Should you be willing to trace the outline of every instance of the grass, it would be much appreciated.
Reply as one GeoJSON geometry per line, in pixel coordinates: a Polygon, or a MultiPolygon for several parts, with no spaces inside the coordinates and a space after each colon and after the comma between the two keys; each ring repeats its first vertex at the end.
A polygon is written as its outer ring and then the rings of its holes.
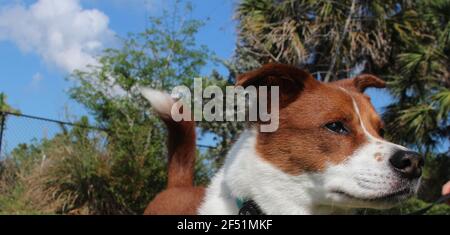
{"type": "Polygon", "coordinates": [[[12,191],[7,194],[0,195],[0,215],[39,215],[50,214],[52,213],[47,213],[34,207],[33,202],[25,197],[25,190],[23,186],[19,185],[10,190],[12,191]]]}

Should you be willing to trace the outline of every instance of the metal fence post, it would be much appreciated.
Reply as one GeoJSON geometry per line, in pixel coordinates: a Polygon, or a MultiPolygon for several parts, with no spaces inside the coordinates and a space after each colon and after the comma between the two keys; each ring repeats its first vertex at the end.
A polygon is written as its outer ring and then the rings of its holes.
{"type": "Polygon", "coordinates": [[[0,160],[1,158],[2,148],[3,138],[3,134],[5,127],[6,113],[0,111],[0,160]]]}

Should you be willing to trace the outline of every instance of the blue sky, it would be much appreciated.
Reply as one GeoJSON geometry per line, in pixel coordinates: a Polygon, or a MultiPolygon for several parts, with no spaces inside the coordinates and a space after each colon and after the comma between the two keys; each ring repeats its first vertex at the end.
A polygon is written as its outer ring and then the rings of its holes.
{"type": "MultiPolygon", "coordinates": [[[[6,22],[2,25],[2,20],[0,20],[0,67],[2,71],[0,78],[0,92],[5,92],[8,97],[8,102],[14,107],[19,109],[24,113],[58,119],[65,119],[67,110],[72,115],[78,115],[85,114],[85,110],[81,106],[70,100],[66,92],[71,83],[65,79],[73,66],[66,66],[58,62],[58,58],[48,59],[49,54],[54,53],[38,47],[48,47],[48,45],[36,45],[30,49],[24,48],[19,44],[26,38],[30,36],[25,33],[10,32],[13,25],[5,26],[6,22]],[[19,36],[10,36],[14,34],[19,36]]],[[[147,16],[157,15],[169,7],[169,1],[155,0],[55,0],[59,2],[72,2],[81,8],[78,12],[96,10],[108,18],[107,30],[120,37],[124,37],[130,32],[140,32],[145,28],[147,16]]],[[[235,23],[232,19],[234,2],[225,0],[199,0],[194,2],[193,18],[205,19],[207,23],[201,30],[197,36],[199,44],[205,44],[221,58],[228,58],[232,55],[235,41],[235,23]]],[[[12,12],[12,8],[22,7],[29,15],[33,15],[31,8],[37,4],[51,4],[52,0],[25,1],[7,0],[0,0],[0,16],[4,17],[6,11],[12,12]]],[[[107,47],[115,47],[114,42],[107,42],[91,56],[96,56],[97,51],[107,47]]],[[[46,30],[58,31],[44,25],[45,21],[39,23],[37,27],[46,30]]],[[[15,18],[20,18],[21,14],[7,14],[15,18]]],[[[80,39],[79,44],[89,43],[80,39]]]]}
{"type": "MultiPolygon", "coordinates": [[[[1,72],[0,79],[0,91],[7,94],[9,104],[27,114],[61,120],[67,120],[67,115],[80,116],[86,114],[86,110],[68,97],[66,90],[70,87],[71,82],[65,79],[73,68],[82,68],[86,63],[94,61],[95,55],[104,48],[117,46],[115,36],[124,37],[130,32],[140,32],[144,30],[148,16],[154,16],[160,14],[165,9],[169,9],[174,1],[153,0],[0,0],[0,66],[1,72]]],[[[193,18],[206,20],[206,24],[197,35],[197,43],[206,45],[220,58],[227,59],[232,56],[236,39],[236,23],[232,17],[237,0],[193,0],[193,18]]],[[[391,101],[389,97],[385,91],[371,89],[367,92],[372,98],[374,104],[378,111],[391,101]]],[[[226,73],[225,69],[218,67],[219,71],[226,73]]],[[[211,66],[205,70],[212,70],[211,66]]]]}

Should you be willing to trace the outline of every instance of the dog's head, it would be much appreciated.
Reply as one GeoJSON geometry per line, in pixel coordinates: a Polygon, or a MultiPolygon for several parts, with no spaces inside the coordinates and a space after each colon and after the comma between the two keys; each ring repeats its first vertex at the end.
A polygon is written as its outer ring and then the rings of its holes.
{"type": "Polygon", "coordinates": [[[320,180],[311,188],[314,198],[324,204],[346,207],[362,207],[385,208],[412,195],[416,191],[424,160],[422,156],[406,148],[384,140],[383,122],[373,107],[369,97],[363,93],[366,88],[371,87],[383,88],[386,82],[372,75],[360,75],[354,78],[328,83],[323,83],[316,80],[308,73],[292,66],[276,64],[268,64],[257,70],[238,76],[237,85],[248,86],[279,86],[280,94],[279,127],[277,131],[270,133],[259,132],[257,136],[256,149],[261,157],[287,174],[294,177],[309,174],[320,180]]]}

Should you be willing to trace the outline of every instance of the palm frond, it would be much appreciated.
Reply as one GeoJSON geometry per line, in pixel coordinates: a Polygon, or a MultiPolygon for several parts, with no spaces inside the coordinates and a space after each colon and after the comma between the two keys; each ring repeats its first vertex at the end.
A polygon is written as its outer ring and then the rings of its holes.
{"type": "Polygon", "coordinates": [[[442,89],[442,90],[433,96],[432,95],[432,100],[436,102],[437,104],[438,113],[437,116],[437,121],[441,121],[442,120],[447,121],[448,116],[449,118],[450,106],[450,89],[442,89]]]}

